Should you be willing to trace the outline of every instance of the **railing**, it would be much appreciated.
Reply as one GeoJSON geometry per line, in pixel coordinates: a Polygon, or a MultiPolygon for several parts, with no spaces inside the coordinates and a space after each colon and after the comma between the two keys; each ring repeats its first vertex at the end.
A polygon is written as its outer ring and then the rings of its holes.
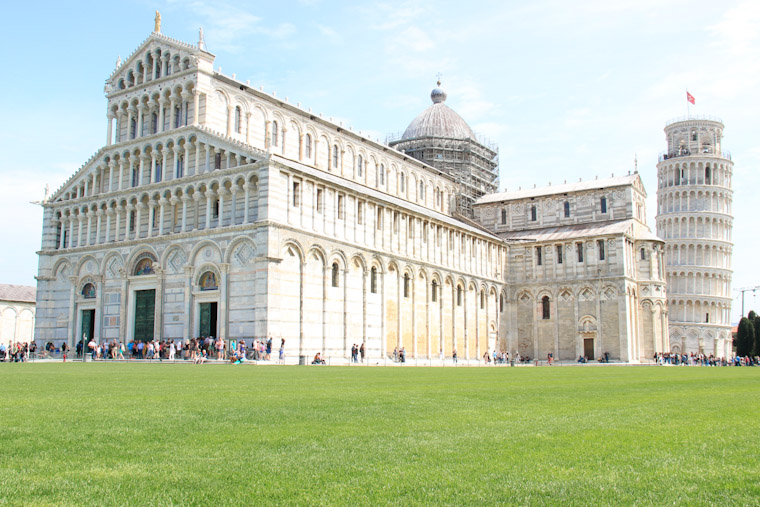
{"type": "Polygon", "coordinates": [[[696,120],[703,120],[716,122],[723,123],[721,118],[713,116],[707,115],[689,115],[687,116],[677,117],[666,122],[666,127],[671,125],[675,123],[696,120]]]}
{"type": "MultiPolygon", "coordinates": [[[[689,150],[681,150],[677,152],[661,152],[658,158],[659,163],[660,162],[671,159],[692,156],[697,157],[705,155],[715,155],[715,150],[711,147],[707,147],[693,153],[689,150]]],[[[730,160],[732,160],[730,152],[720,152],[719,155],[723,158],[730,160]]]]}

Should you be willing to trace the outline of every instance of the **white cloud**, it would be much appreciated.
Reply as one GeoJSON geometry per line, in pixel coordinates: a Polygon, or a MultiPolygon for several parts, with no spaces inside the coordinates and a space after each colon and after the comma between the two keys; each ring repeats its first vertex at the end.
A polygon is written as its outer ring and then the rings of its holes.
{"type": "Polygon", "coordinates": [[[336,44],[342,42],[342,37],[335,30],[330,27],[321,24],[317,24],[316,26],[320,33],[328,39],[332,43],[336,44]]]}

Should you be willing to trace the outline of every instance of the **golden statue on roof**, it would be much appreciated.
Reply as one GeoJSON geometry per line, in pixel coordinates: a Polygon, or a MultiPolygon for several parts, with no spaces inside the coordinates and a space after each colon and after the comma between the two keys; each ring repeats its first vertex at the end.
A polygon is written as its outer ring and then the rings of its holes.
{"type": "Polygon", "coordinates": [[[157,9],[155,15],[154,29],[154,33],[160,33],[161,31],[161,15],[160,13],[157,9]]]}

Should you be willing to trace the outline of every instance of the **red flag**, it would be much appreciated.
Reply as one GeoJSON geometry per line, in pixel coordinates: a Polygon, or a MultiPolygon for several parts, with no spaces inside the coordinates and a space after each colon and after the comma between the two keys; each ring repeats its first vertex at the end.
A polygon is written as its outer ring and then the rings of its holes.
{"type": "Polygon", "coordinates": [[[687,90],[687,101],[695,105],[695,99],[687,90]]]}

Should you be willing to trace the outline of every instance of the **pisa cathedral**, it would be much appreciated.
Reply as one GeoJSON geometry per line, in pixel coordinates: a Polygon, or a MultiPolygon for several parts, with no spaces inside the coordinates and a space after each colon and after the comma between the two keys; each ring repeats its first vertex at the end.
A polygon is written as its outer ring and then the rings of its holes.
{"type": "Polygon", "coordinates": [[[645,191],[638,174],[498,194],[497,151],[477,138],[463,119],[445,104],[446,96],[440,86],[432,92],[433,105],[412,122],[402,137],[387,145],[214,70],[214,59],[202,40],[195,46],[166,37],[157,28],[106,80],[107,142],[46,201],[39,259],[36,340],[75,343],[83,337],[123,341],[219,336],[225,339],[284,338],[289,357],[323,355],[347,359],[353,344],[364,344],[369,358],[387,357],[396,348],[406,348],[407,357],[438,358],[443,355],[475,360],[495,350],[531,357],[571,361],[583,356],[638,363],[670,349],[663,242],[646,226],[645,191]]]}

